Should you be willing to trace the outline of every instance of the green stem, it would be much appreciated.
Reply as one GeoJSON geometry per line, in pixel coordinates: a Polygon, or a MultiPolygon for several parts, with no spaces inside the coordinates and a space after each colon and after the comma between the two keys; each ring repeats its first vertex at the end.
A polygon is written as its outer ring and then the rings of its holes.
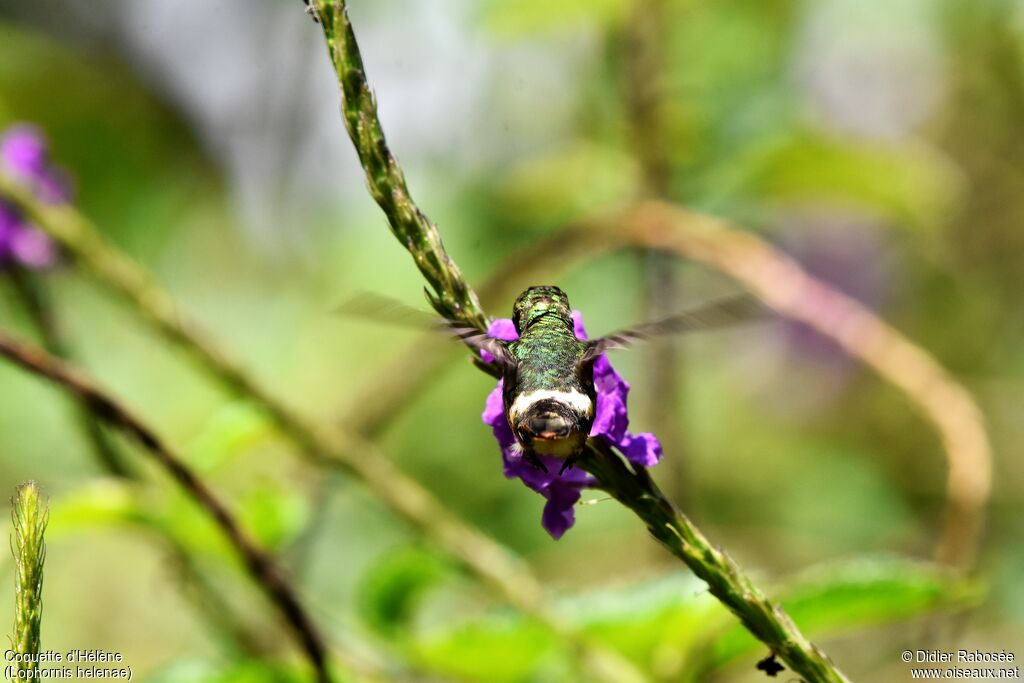
{"type": "Polygon", "coordinates": [[[366,77],[360,52],[348,16],[345,2],[316,0],[314,5],[343,94],[342,115],[365,172],[370,193],[388,219],[392,232],[412,256],[421,273],[433,289],[433,294],[428,293],[436,312],[451,320],[460,321],[485,330],[489,321],[475,294],[465,280],[459,268],[448,256],[436,227],[412,200],[402,170],[388,146],[377,113],[376,103],[366,77]]]}
{"type": "Polygon", "coordinates": [[[48,519],[48,507],[36,482],[30,481],[18,487],[12,502],[12,518],[13,526],[12,549],[15,561],[15,591],[16,597],[13,648],[16,653],[24,656],[24,660],[16,663],[19,678],[27,678],[38,670],[37,656],[40,650],[40,634],[42,611],[42,589],[45,554],[44,534],[48,519]]]}
{"type": "MultiPolygon", "coordinates": [[[[402,170],[388,146],[378,117],[376,104],[366,76],[359,48],[343,0],[314,0],[312,6],[323,31],[342,94],[342,111],[346,126],[365,172],[369,191],[388,219],[392,232],[410,254],[433,291],[426,293],[436,311],[445,318],[480,329],[487,329],[489,319],[458,267],[447,254],[437,228],[412,200],[402,170]]],[[[531,605],[516,604],[543,623],[568,644],[579,660],[600,680],[618,683],[644,680],[645,676],[618,654],[595,645],[570,628],[539,603],[539,588],[531,588],[531,605]]],[[[485,363],[474,354],[476,365],[493,375],[501,376],[496,366],[485,363]]]]}

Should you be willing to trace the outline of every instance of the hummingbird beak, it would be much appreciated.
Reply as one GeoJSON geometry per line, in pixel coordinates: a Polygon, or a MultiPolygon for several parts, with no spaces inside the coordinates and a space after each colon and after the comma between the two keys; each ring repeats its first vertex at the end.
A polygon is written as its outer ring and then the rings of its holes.
{"type": "Polygon", "coordinates": [[[571,430],[572,425],[567,418],[554,412],[548,412],[532,416],[528,418],[523,426],[523,431],[531,434],[536,438],[546,440],[552,440],[566,437],[571,430]]]}

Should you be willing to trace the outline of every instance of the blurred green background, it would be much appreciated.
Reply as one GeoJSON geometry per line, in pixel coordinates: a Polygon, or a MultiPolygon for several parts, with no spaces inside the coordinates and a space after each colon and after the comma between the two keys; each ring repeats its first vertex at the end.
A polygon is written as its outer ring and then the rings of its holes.
{"type": "MultiPolygon", "coordinates": [[[[385,127],[421,207],[440,225],[449,252],[476,284],[514,253],[571,221],[652,193],[735,220],[793,255],[809,270],[862,301],[932,353],[980,401],[993,443],[996,479],[974,581],[966,586],[888,557],[930,559],[942,525],[945,466],[936,434],[893,388],[812,333],[778,324],[680,339],[674,377],[678,400],[666,419],[651,385],[651,350],[620,354],[612,360],[634,387],[631,404],[634,430],[674,429],[673,449],[653,473],[702,528],[771,590],[794,591],[794,615],[855,680],[907,680],[898,652],[917,647],[1020,648],[1024,640],[1024,309],[1024,4],[1008,0],[637,1],[447,0],[351,0],[351,11],[385,127]]],[[[421,278],[369,197],[338,113],[338,92],[319,31],[296,0],[50,0],[34,3],[0,0],[0,125],[32,121],[46,132],[55,160],[75,177],[78,205],[115,243],[140,261],[267,385],[321,423],[337,423],[383,380],[418,333],[338,317],[331,310],[362,289],[424,307],[421,278]]],[[[523,623],[427,548],[357,483],[309,467],[248,405],[225,397],[191,364],[69,264],[46,276],[62,323],[80,361],[176,445],[290,566],[314,615],[336,643],[466,680],[581,681],[542,630],[523,623]]],[[[292,647],[209,523],[157,471],[132,486],[103,477],[60,394],[3,364],[0,368],[0,492],[36,478],[52,499],[43,648],[118,650],[146,681],[277,680],[289,676],[292,647]],[[246,635],[218,622],[231,613],[246,635]],[[167,538],[188,550],[189,568],[167,538]]],[[[759,681],[753,663],[766,653],[730,633],[732,622],[629,513],[591,492],[574,528],[556,544],[540,528],[541,497],[501,475],[499,451],[479,416],[492,381],[461,360],[452,363],[389,424],[379,440],[396,462],[458,513],[526,557],[571,617],[666,680],[759,681]]],[[[635,322],[647,315],[653,265],[674,279],[673,309],[737,289],[726,278],[693,264],[664,264],[630,251],[562,264],[539,278],[507,283],[511,289],[551,282],[562,285],[594,334],[635,322]]],[[[10,287],[0,281],[0,320],[28,334],[30,327],[10,287]]],[[[0,623],[10,623],[14,603],[9,588],[0,601],[0,623]]],[[[507,316],[511,298],[488,312],[507,316]]]]}

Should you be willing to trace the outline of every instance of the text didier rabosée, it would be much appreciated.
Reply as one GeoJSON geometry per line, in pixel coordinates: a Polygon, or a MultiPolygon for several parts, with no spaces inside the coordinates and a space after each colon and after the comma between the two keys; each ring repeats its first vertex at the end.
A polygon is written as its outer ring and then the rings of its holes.
{"type": "Polygon", "coordinates": [[[932,650],[916,650],[914,661],[920,663],[948,663],[955,662],[959,663],[1006,662],[1015,662],[1015,653],[1004,650],[987,651],[959,649],[954,651],[932,650]]]}

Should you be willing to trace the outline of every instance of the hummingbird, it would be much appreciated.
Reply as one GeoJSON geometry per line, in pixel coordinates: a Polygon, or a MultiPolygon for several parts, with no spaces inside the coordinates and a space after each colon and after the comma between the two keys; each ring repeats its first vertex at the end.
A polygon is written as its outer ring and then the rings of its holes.
{"type": "Polygon", "coordinates": [[[753,296],[742,294],[718,299],[702,306],[655,321],[639,324],[590,341],[576,337],[571,307],[566,293],[556,285],[528,287],[513,303],[512,321],[519,339],[508,341],[492,338],[486,330],[457,321],[438,318],[378,295],[364,293],[339,307],[338,312],[395,324],[405,324],[425,317],[433,327],[445,330],[479,352],[487,352],[499,369],[503,383],[503,402],[505,417],[527,462],[547,473],[547,468],[537,456],[552,456],[563,460],[561,472],[572,466],[585,447],[595,416],[597,398],[594,379],[594,364],[606,352],[627,347],[656,336],[723,327],[763,317],[771,311],[753,296]]]}
{"type": "Polygon", "coordinates": [[[584,449],[595,416],[596,402],[594,363],[607,351],[623,348],[656,336],[719,327],[755,318],[769,309],[750,295],[733,296],[660,320],[642,324],[591,340],[583,340],[576,337],[569,299],[561,288],[549,285],[529,287],[514,302],[512,320],[519,339],[508,341],[491,338],[486,331],[449,322],[448,327],[467,344],[492,356],[502,373],[505,416],[527,461],[546,472],[547,468],[537,456],[553,456],[563,460],[561,472],[570,467],[584,449]]]}

